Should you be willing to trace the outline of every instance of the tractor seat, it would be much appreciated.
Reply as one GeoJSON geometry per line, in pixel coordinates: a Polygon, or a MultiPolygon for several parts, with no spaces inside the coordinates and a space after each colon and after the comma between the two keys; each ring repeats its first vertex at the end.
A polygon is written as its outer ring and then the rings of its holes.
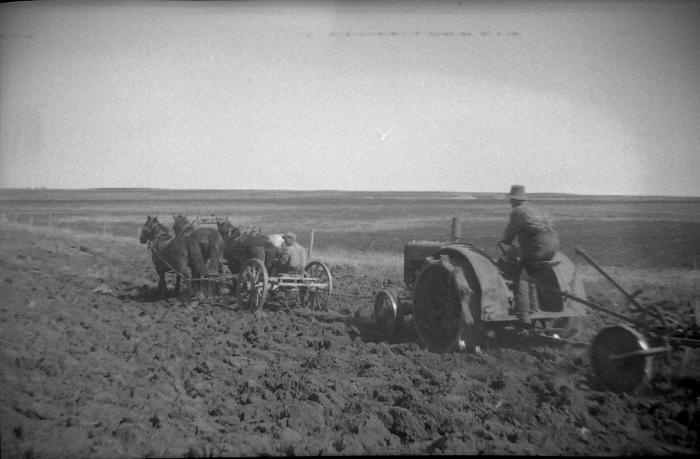
{"type": "Polygon", "coordinates": [[[555,261],[551,260],[549,261],[539,261],[533,264],[533,268],[537,269],[538,268],[546,266],[555,266],[559,265],[562,261],[555,261]]]}

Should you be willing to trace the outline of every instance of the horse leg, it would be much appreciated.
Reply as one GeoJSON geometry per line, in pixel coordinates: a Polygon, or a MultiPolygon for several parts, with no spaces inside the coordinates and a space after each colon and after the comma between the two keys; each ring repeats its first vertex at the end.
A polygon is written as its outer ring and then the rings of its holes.
{"type": "MultiPolygon", "coordinates": [[[[214,244],[210,244],[208,253],[207,254],[207,266],[208,274],[212,273],[216,273],[221,277],[222,270],[219,261],[219,255],[217,250],[214,244]]],[[[206,282],[207,286],[207,294],[213,292],[215,295],[219,293],[219,288],[218,281],[211,285],[211,282],[208,278],[206,282]]]]}
{"type": "Polygon", "coordinates": [[[158,273],[159,278],[158,289],[158,293],[161,295],[163,299],[167,299],[167,289],[165,281],[165,273],[163,270],[159,270],[158,273]]]}

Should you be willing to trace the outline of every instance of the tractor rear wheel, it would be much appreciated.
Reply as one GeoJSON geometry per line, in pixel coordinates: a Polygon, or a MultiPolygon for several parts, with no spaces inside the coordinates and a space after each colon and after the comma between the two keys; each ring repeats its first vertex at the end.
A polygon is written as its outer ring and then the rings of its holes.
{"type": "Polygon", "coordinates": [[[414,302],[413,311],[417,332],[428,350],[438,353],[464,349],[467,345],[472,346],[475,339],[473,326],[466,328],[461,327],[462,320],[462,304],[471,303],[473,291],[459,287],[467,285],[463,270],[455,267],[447,256],[443,255],[439,260],[434,260],[423,269],[419,274],[414,287],[414,302]]]}

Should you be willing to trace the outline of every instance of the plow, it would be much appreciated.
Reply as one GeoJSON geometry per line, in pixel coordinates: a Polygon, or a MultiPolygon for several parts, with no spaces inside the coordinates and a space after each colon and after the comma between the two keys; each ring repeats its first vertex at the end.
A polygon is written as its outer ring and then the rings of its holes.
{"type": "Polygon", "coordinates": [[[427,349],[434,352],[447,352],[478,348],[484,337],[508,330],[557,342],[588,347],[591,369],[597,383],[607,389],[620,392],[632,392],[648,383],[653,374],[653,357],[683,348],[700,348],[700,329],[697,315],[693,324],[682,324],[653,305],[643,305],[637,299],[641,291],[629,293],[580,248],[575,249],[576,255],[582,257],[623,295],[629,306],[629,313],[624,313],[587,298],[574,264],[560,251],[550,261],[536,266],[526,276],[531,307],[531,313],[517,316],[514,309],[513,272],[519,261],[513,251],[498,244],[499,254],[495,260],[486,252],[470,244],[457,242],[413,241],[404,246],[404,292],[394,288],[384,288],[375,293],[374,314],[377,328],[387,337],[397,337],[401,335],[406,317],[412,316],[418,336],[427,349]],[[581,322],[590,308],[618,320],[619,324],[607,326],[598,331],[590,342],[577,341],[581,322]]]}
{"type": "Polygon", "coordinates": [[[589,307],[617,318],[625,323],[604,327],[594,337],[590,345],[590,361],[593,372],[597,379],[604,387],[623,392],[631,392],[647,383],[653,375],[653,357],[683,348],[700,348],[700,329],[698,325],[699,311],[695,310],[695,320],[693,324],[684,324],[667,315],[654,305],[643,305],[635,299],[641,292],[628,293],[582,250],[577,248],[576,253],[581,256],[615,287],[626,298],[630,310],[630,314],[621,314],[597,303],[578,299],[589,307]]]}

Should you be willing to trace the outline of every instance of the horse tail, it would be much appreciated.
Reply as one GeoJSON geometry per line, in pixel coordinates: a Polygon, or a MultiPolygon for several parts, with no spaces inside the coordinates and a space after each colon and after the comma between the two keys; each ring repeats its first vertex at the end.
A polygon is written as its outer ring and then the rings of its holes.
{"type": "Polygon", "coordinates": [[[270,268],[267,257],[266,258],[267,253],[263,245],[256,245],[249,248],[250,258],[255,258],[262,262],[268,270],[270,268]]]}
{"type": "MultiPolygon", "coordinates": [[[[186,237],[187,250],[188,254],[188,263],[191,273],[193,279],[202,279],[208,277],[208,270],[199,245],[194,238],[186,237]]],[[[201,285],[202,281],[198,280],[194,285],[201,285]]]]}
{"type": "Polygon", "coordinates": [[[207,260],[209,272],[214,272],[219,273],[222,261],[224,241],[221,235],[216,231],[210,232],[209,242],[205,259],[207,260]]]}

